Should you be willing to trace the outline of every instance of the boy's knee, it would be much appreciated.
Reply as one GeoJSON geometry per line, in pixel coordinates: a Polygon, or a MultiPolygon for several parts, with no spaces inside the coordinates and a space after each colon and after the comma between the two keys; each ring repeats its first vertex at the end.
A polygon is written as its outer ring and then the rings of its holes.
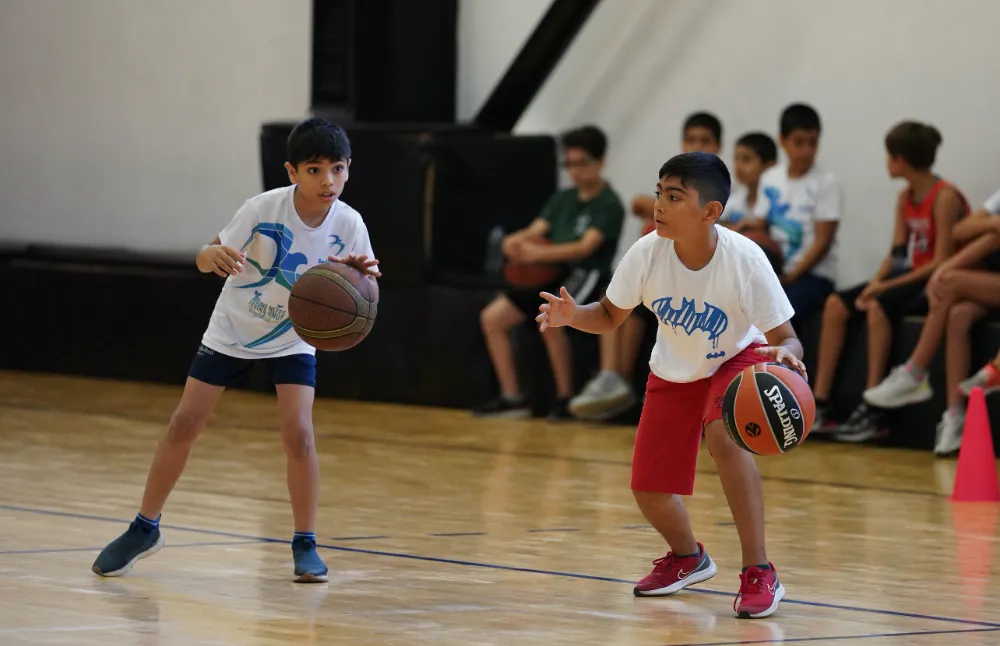
{"type": "Polygon", "coordinates": [[[512,319],[516,315],[510,311],[514,309],[513,303],[502,297],[494,300],[481,311],[480,316],[480,323],[484,332],[505,332],[513,326],[512,319]]]}
{"type": "Polygon", "coordinates": [[[312,425],[302,421],[284,423],[281,430],[282,442],[288,456],[294,458],[307,458],[315,452],[315,448],[314,435],[312,425]]]}
{"type": "Polygon", "coordinates": [[[656,506],[668,504],[677,498],[677,494],[669,493],[653,492],[632,490],[633,496],[640,509],[640,510],[649,509],[656,506]]]}
{"type": "Polygon", "coordinates": [[[179,410],[172,415],[169,423],[166,438],[167,442],[180,445],[193,443],[197,438],[204,427],[206,420],[199,415],[191,412],[179,410]]]}
{"type": "Polygon", "coordinates": [[[831,323],[833,324],[846,322],[850,316],[850,312],[847,305],[839,294],[834,293],[828,296],[825,302],[823,315],[824,317],[824,323],[831,323]]]}

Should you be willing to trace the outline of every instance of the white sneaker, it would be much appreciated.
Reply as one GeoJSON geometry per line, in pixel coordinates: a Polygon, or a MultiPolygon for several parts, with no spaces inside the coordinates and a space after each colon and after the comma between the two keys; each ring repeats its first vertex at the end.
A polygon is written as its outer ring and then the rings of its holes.
{"type": "Polygon", "coordinates": [[[598,420],[608,419],[626,410],[634,404],[635,396],[630,386],[621,376],[614,372],[602,371],[587,383],[578,395],[571,400],[568,407],[570,412],[576,417],[583,419],[598,420]]]}
{"type": "Polygon", "coordinates": [[[872,406],[885,409],[893,409],[930,400],[934,396],[927,376],[919,380],[915,378],[905,365],[894,367],[889,375],[878,385],[865,391],[863,395],[864,401],[872,406]]]}
{"type": "Polygon", "coordinates": [[[953,455],[959,451],[961,444],[965,418],[965,412],[956,414],[948,410],[946,410],[936,428],[936,439],[934,449],[935,456],[942,457],[953,455]]]}

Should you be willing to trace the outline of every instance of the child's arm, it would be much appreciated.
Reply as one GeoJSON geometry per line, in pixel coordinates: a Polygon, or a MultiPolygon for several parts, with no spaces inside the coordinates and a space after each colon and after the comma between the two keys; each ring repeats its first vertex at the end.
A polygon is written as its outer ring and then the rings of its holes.
{"type": "Polygon", "coordinates": [[[980,209],[957,222],[952,229],[952,237],[955,243],[960,245],[967,243],[985,233],[1000,230],[1000,215],[994,214],[985,209],[980,209]]]}
{"type": "Polygon", "coordinates": [[[870,282],[875,283],[880,282],[886,278],[891,272],[894,260],[894,256],[893,252],[900,247],[907,247],[909,233],[905,218],[905,194],[901,193],[897,200],[894,219],[894,228],[890,250],[877,272],[872,278],[870,282]]]}
{"type": "Polygon", "coordinates": [[[804,353],[802,346],[795,333],[790,321],[795,312],[779,280],[762,250],[755,248],[755,261],[744,282],[740,297],[741,306],[748,320],[759,330],[763,330],[768,343],[768,347],[758,349],[757,353],[764,355],[797,371],[806,377],[805,368],[801,361],[804,353]]]}
{"type": "Polygon", "coordinates": [[[558,296],[544,292],[539,295],[545,300],[540,306],[540,313],[536,318],[541,332],[550,327],[569,326],[590,333],[599,334],[616,329],[625,321],[633,309],[642,302],[643,284],[649,263],[648,244],[641,238],[624,255],[614,273],[605,295],[599,302],[578,307],[564,286],[558,296]]]}
{"type": "Polygon", "coordinates": [[[632,213],[637,216],[645,220],[652,220],[654,216],[653,212],[655,201],[654,197],[646,194],[642,194],[633,199],[632,206],[632,213]]]}
{"type": "Polygon", "coordinates": [[[590,224],[579,239],[573,242],[548,245],[539,245],[525,244],[520,251],[519,261],[531,263],[567,263],[587,258],[598,251],[607,239],[617,237],[620,233],[625,215],[623,205],[616,200],[596,204],[590,208],[590,224]]]}
{"type": "Polygon", "coordinates": [[[933,260],[920,268],[880,282],[881,291],[928,279],[954,252],[953,228],[956,220],[963,207],[962,201],[953,189],[945,189],[939,193],[935,201],[933,214],[935,225],[935,254],[933,260]]]}
{"type": "Polygon", "coordinates": [[[196,267],[203,273],[214,273],[223,277],[238,274],[242,269],[242,264],[246,257],[244,254],[228,246],[222,245],[218,235],[211,243],[202,247],[196,257],[196,267]]]}
{"type": "Polygon", "coordinates": [[[797,371],[808,381],[808,375],[805,366],[801,359],[804,355],[804,349],[789,320],[764,333],[768,343],[767,347],[759,348],[755,351],[797,371]]]}
{"type": "Polygon", "coordinates": [[[790,283],[807,273],[822,260],[826,257],[834,241],[838,229],[841,216],[841,197],[839,184],[834,178],[828,177],[827,181],[819,188],[814,212],[815,222],[814,240],[812,246],[807,250],[798,264],[787,271],[784,282],[790,283]]]}

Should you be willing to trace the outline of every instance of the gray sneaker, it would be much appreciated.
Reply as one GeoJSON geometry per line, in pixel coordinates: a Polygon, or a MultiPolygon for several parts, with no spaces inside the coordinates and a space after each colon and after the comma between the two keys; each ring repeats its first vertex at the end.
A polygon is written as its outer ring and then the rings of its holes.
{"type": "Polygon", "coordinates": [[[121,576],[129,572],[137,561],[152,555],[161,549],[165,543],[158,527],[147,533],[138,519],[130,524],[128,530],[105,547],[99,555],[92,566],[92,572],[104,577],[114,577],[121,576]]]}
{"type": "Polygon", "coordinates": [[[893,409],[917,403],[926,402],[934,396],[926,374],[923,379],[916,379],[904,365],[893,368],[889,375],[878,385],[865,391],[863,395],[864,401],[872,406],[885,409],[893,409]]]}
{"type": "Polygon", "coordinates": [[[635,403],[636,399],[631,387],[618,373],[606,371],[602,371],[588,382],[577,396],[570,400],[568,408],[574,416],[581,419],[596,420],[608,419],[627,410],[635,403]]]}
{"type": "Polygon", "coordinates": [[[869,407],[866,403],[862,402],[851,414],[846,422],[834,428],[834,437],[837,441],[849,443],[862,443],[883,437],[888,433],[878,425],[880,412],[869,407]]]}
{"type": "Polygon", "coordinates": [[[936,428],[936,439],[934,449],[935,456],[945,457],[957,454],[961,446],[965,417],[964,411],[960,414],[955,414],[946,409],[936,428]]]}

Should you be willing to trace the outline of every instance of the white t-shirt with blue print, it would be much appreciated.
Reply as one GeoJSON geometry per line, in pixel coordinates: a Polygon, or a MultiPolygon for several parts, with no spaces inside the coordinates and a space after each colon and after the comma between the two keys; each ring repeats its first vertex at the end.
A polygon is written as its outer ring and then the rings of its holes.
{"type": "Polygon", "coordinates": [[[247,200],[219,236],[222,244],[244,252],[246,256],[242,272],[226,279],[202,341],[203,345],[217,352],[239,358],[256,359],[301,354],[315,354],[315,349],[301,340],[292,327],[287,311],[290,291],[297,278],[309,268],[326,261],[329,256],[343,256],[352,253],[374,257],[367,229],[359,213],[342,201],[335,201],[324,221],[315,228],[306,227],[294,208],[294,185],[269,191],[247,200]]]}
{"type": "Polygon", "coordinates": [[[754,342],[765,342],[764,333],[791,319],[794,311],[770,263],[758,244],[738,233],[717,225],[718,243],[714,255],[706,266],[696,271],[687,268],[677,256],[672,240],[659,237],[655,231],[643,237],[630,248],[617,267],[605,295],[617,307],[630,310],[642,304],[655,314],[660,322],[649,365],[652,372],[661,379],[677,383],[692,382],[712,376],[720,366],[754,342]]]}
{"type": "Polygon", "coordinates": [[[753,217],[753,213],[748,204],[749,192],[747,188],[741,185],[734,185],[724,210],[718,221],[720,223],[734,225],[746,218],[753,217]]]}
{"type": "MultiPolygon", "coordinates": [[[[804,176],[792,179],[788,177],[787,166],[783,164],[770,169],[761,176],[754,212],[756,216],[767,220],[770,235],[780,246],[784,255],[786,271],[792,271],[815,241],[816,223],[823,221],[840,221],[842,208],[842,193],[840,185],[832,173],[821,170],[814,165],[804,176]]],[[[825,257],[811,269],[813,274],[835,281],[837,272],[836,240],[825,257]]]]}

